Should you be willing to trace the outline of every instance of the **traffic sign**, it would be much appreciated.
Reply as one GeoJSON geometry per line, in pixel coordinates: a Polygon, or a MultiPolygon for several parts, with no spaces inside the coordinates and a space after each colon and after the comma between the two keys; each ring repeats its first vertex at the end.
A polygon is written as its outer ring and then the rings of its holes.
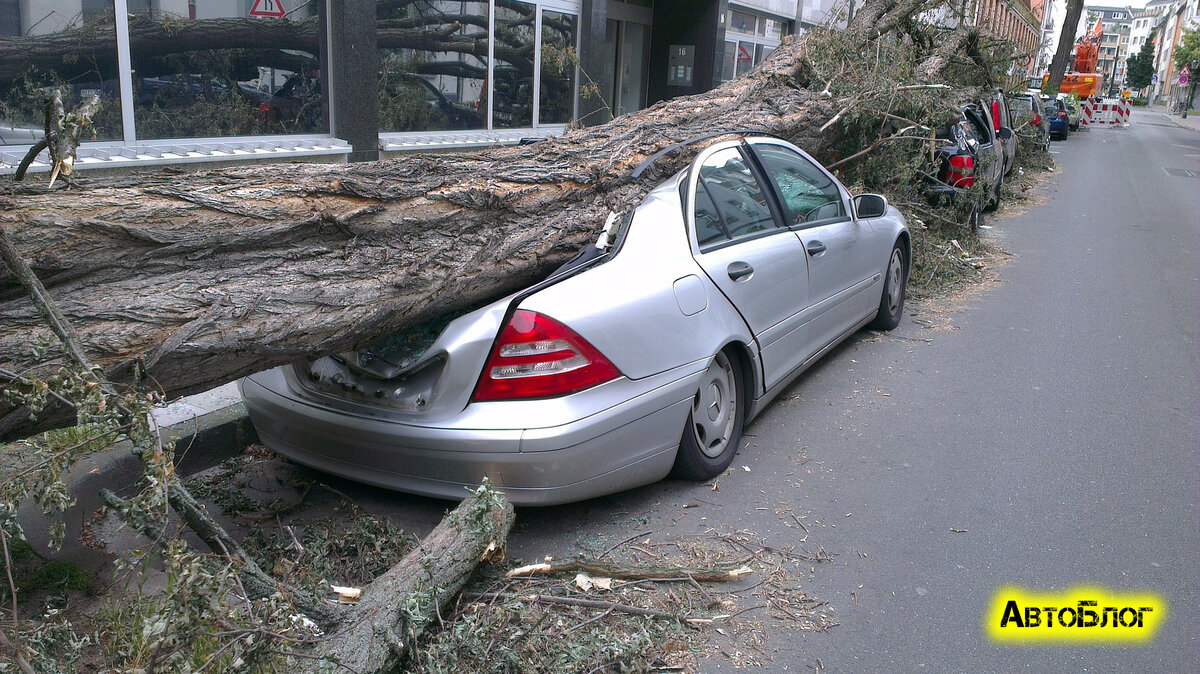
{"type": "Polygon", "coordinates": [[[282,4],[282,0],[256,0],[249,11],[250,17],[271,18],[283,18],[286,13],[282,4]]]}
{"type": "Polygon", "coordinates": [[[1156,83],[1158,82],[1158,78],[1157,74],[1153,74],[1152,77],[1152,83],[1156,83]]]}
{"type": "Polygon", "coordinates": [[[1188,86],[1190,79],[1190,71],[1185,65],[1181,70],[1179,75],[1178,82],[1179,86],[1188,86]]]}

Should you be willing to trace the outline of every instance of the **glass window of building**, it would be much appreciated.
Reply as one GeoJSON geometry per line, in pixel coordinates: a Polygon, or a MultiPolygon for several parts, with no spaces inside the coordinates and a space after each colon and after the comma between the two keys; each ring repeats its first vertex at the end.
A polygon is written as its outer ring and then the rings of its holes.
{"type": "Polygon", "coordinates": [[[735,10],[731,10],[730,15],[729,30],[745,34],[755,34],[756,19],[755,15],[735,10]]]}
{"type": "Polygon", "coordinates": [[[572,15],[543,10],[542,21],[541,68],[540,81],[539,124],[561,124],[569,122],[573,116],[576,66],[578,60],[576,48],[578,33],[578,18],[572,15]]]}
{"type": "Polygon", "coordinates": [[[753,68],[754,64],[755,44],[747,41],[739,41],[736,53],[736,64],[735,75],[740,76],[753,68]]]}
{"type": "Polygon", "coordinates": [[[0,3],[0,36],[10,54],[26,58],[13,58],[16,67],[5,68],[0,76],[0,145],[31,145],[43,137],[44,117],[43,106],[53,90],[59,91],[67,112],[93,95],[99,96],[100,105],[92,121],[97,140],[121,140],[122,130],[114,4],[111,0],[9,0],[0,3]],[[47,45],[62,45],[47,50],[47,45]]]}
{"type": "Polygon", "coordinates": [[[727,17],[727,36],[721,72],[721,81],[727,81],[747,72],[757,65],[780,45],[783,37],[788,34],[789,22],[784,18],[759,13],[739,7],[728,11],[727,17]]]}
{"type": "Polygon", "coordinates": [[[379,100],[380,129],[387,132],[485,129],[487,121],[486,102],[489,4],[485,2],[471,2],[436,0],[425,2],[419,0],[411,3],[378,3],[377,8],[377,43],[380,51],[381,69],[379,100]]]}
{"type": "Polygon", "coordinates": [[[249,16],[253,3],[228,0],[193,2],[186,0],[131,0],[129,21],[134,123],[138,140],[151,139],[324,133],[328,131],[321,92],[316,6],[307,0],[272,0],[286,15],[282,18],[249,16]]]}
{"type": "Polygon", "coordinates": [[[536,5],[512,0],[496,0],[495,11],[494,53],[496,62],[494,66],[492,87],[494,128],[519,128],[532,126],[534,86],[534,58],[536,5]]]}

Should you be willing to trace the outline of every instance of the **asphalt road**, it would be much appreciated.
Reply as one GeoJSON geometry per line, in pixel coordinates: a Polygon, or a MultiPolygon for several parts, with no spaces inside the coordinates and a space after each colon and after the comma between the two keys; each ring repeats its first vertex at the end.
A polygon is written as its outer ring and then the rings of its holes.
{"type": "MultiPolygon", "coordinates": [[[[1150,113],[1138,113],[1129,129],[1094,130],[1052,145],[1059,168],[1041,189],[1044,203],[1016,216],[992,218],[990,234],[1015,257],[999,271],[1000,283],[977,293],[949,317],[921,307],[895,332],[881,339],[864,333],[808,373],[746,431],[751,435],[719,489],[670,482],[575,506],[520,513],[524,524],[510,543],[516,555],[562,554],[597,537],[694,535],[718,524],[749,530],[775,545],[794,543],[804,535],[785,511],[802,516],[812,533],[805,546],[835,555],[804,580],[809,593],[829,602],[839,625],[824,633],[781,632],[768,643],[769,671],[812,671],[819,658],[826,672],[941,671],[1200,671],[1200,453],[1197,331],[1200,321],[1200,135],[1150,113]],[[991,644],[981,629],[985,609],[998,586],[1011,585],[1054,592],[1081,584],[1160,593],[1169,603],[1169,616],[1153,643],[1146,646],[1013,647],[991,644]],[[1196,169],[1195,176],[1171,175],[1170,169],[1196,169]]],[[[705,671],[730,671],[731,663],[717,657],[702,664],[705,671]]]]}
{"type": "MultiPolygon", "coordinates": [[[[1059,168],[1040,189],[1042,203],[1016,215],[994,217],[988,234],[1014,256],[999,271],[1000,283],[977,290],[948,315],[937,306],[914,307],[899,329],[882,338],[862,333],[825,358],[748,427],[745,445],[718,487],[670,481],[575,505],[520,511],[508,554],[529,560],[601,549],[638,533],[662,540],[697,535],[720,526],[751,532],[771,546],[794,545],[805,536],[792,514],[809,528],[805,549],[830,552],[834,561],[813,564],[800,581],[809,594],[826,601],[839,624],[826,632],[775,631],[763,649],[774,671],[871,672],[1109,671],[1200,672],[1200,507],[1200,409],[1197,338],[1200,304],[1200,133],[1174,126],[1160,115],[1138,111],[1131,128],[1082,132],[1052,146],[1059,168]],[[1154,642],[1144,646],[1013,647],[991,644],[983,633],[983,614],[998,586],[1053,592],[1079,585],[1159,592],[1169,603],[1169,615],[1154,642]],[[1192,169],[1196,176],[1173,175],[1171,169],[1192,169]]],[[[388,511],[411,531],[436,524],[445,503],[358,487],[354,497],[369,508],[388,511]]],[[[704,672],[730,671],[734,664],[719,656],[700,663],[704,672]]]]}

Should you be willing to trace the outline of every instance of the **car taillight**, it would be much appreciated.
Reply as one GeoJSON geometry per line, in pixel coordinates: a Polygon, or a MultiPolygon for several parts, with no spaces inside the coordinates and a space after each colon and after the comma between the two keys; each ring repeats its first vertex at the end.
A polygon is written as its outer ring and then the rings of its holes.
{"type": "Polygon", "coordinates": [[[1034,125],[1039,127],[1042,122],[1041,115],[1035,112],[1032,123],[1034,125]]]}
{"type": "Polygon", "coordinates": [[[1059,119],[1066,120],[1068,117],[1067,113],[1064,109],[1064,111],[1059,111],[1058,116],[1059,119]]]}
{"type": "Polygon", "coordinates": [[[1001,130],[1000,114],[1000,106],[998,102],[994,100],[992,104],[992,117],[994,129],[997,133],[1001,130]]]}
{"type": "Polygon", "coordinates": [[[949,168],[947,178],[947,183],[951,186],[968,188],[973,187],[974,181],[974,160],[972,156],[966,155],[956,155],[949,158],[949,168]]]}
{"type": "Polygon", "coordinates": [[[544,315],[529,310],[517,310],[503,330],[483,371],[473,397],[474,401],[487,401],[544,398],[569,394],[621,377],[619,369],[589,343],[566,326],[544,315]]]}

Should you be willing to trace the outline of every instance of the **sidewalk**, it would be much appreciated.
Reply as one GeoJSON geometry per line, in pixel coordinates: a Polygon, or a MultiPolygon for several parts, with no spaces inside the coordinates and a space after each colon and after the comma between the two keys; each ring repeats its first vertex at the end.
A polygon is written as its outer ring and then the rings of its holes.
{"type": "Polygon", "coordinates": [[[1181,127],[1192,129],[1196,131],[1200,131],[1200,109],[1190,111],[1186,120],[1179,115],[1169,115],[1165,106],[1149,106],[1145,108],[1132,108],[1136,112],[1140,110],[1151,114],[1156,118],[1160,118],[1181,127]]]}

